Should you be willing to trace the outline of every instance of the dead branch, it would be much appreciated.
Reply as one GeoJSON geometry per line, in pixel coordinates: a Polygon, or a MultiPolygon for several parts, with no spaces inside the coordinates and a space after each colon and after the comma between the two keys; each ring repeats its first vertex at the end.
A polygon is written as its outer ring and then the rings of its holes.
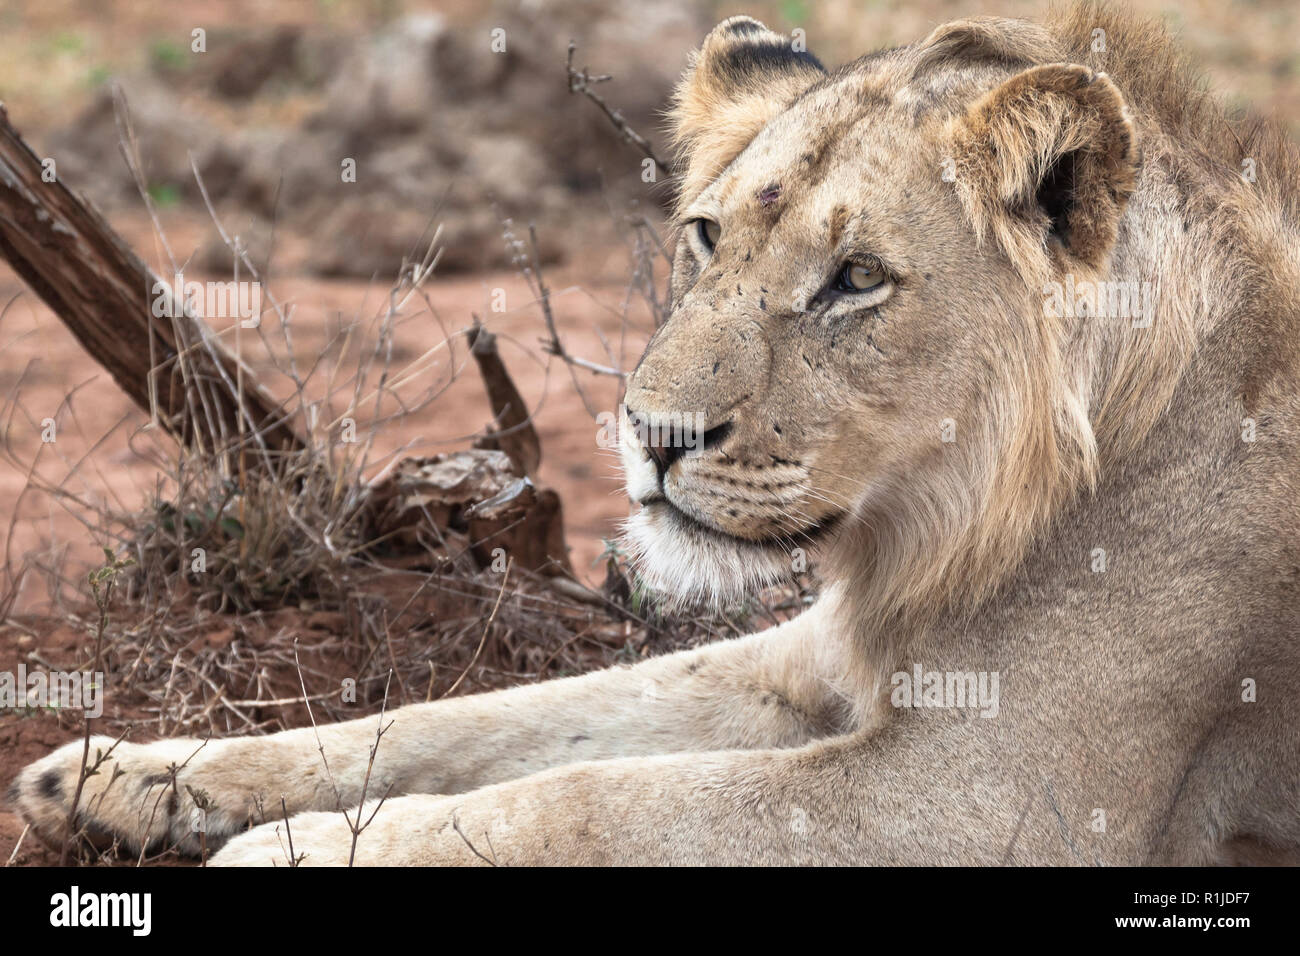
{"type": "Polygon", "coordinates": [[[12,866],[17,858],[20,850],[27,835],[31,828],[30,824],[24,825],[24,827],[9,857],[5,864],[6,868],[12,866]]]}
{"type": "Polygon", "coordinates": [[[502,581],[501,587],[491,612],[484,626],[481,638],[472,658],[461,674],[451,686],[441,697],[448,697],[457,689],[477,660],[482,650],[489,632],[496,618],[502,597],[505,592],[513,559],[508,558],[502,581]]]}
{"type": "Polygon", "coordinates": [[[284,796],[281,797],[282,812],[285,825],[285,830],[288,843],[288,850],[287,854],[289,862],[290,868],[297,868],[306,856],[306,854],[296,855],[293,846],[290,824],[290,818],[287,810],[287,806],[284,796]]]}
{"type": "Polygon", "coordinates": [[[576,45],[571,39],[568,46],[567,63],[568,86],[570,93],[580,93],[592,101],[613,124],[617,133],[623,141],[638,148],[642,153],[653,161],[660,172],[667,176],[672,176],[671,166],[659,158],[648,141],[630,126],[619,110],[611,108],[605,100],[592,89],[593,84],[606,82],[612,78],[609,74],[591,75],[586,67],[579,71],[574,69],[573,62],[576,45]]]}
{"type": "Polygon", "coordinates": [[[366,821],[361,824],[361,813],[364,808],[376,756],[384,734],[392,725],[392,721],[384,725],[393,670],[390,670],[385,686],[384,696],[379,715],[375,740],[369,751],[369,758],[357,809],[357,816],[355,821],[350,818],[345,809],[343,812],[351,830],[352,836],[348,864],[349,868],[354,865],[357,845],[360,835],[371,823],[390,794],[393,786],[391,782],[366,821]]]}
{"type": "Polygon", "coordinates": [[[505,239],[515,261],[541,307],[548,335],[547,339],[542,340],[542,348],[546,353],[560,358],[566,365],[573,385],[589,415],[594,419],[599,415],[577,377],[576,368],[582,368],[597,374],[604,374],[623,379],[625,374],[617,369],[597,365],[572,355],[566,350],[559,336],[550,299],[551,294],[541,270],[535,226],[529,223],[529,243],[527,247],[513,235],[510,221],[506,220],[505,239]]]}
{"type": "Polygon", "coordinates": [[[536,475],[541,459],[541,446],[526,405],[497,350],[495,336],[490,333],[476,320],[469,334],[471,352],[477,364],[492,407],[495,429],[487,441],[507,454],[523,476],[536,475]]]}
{"type": "MultiPolygon", "coordinates": [[[[104,639],[109,619],[109,609],[118,574],[132,562],[116,559],[110,550],[105,547],[106,565],[88,575],[99,614],[97,622],[95,648],[90,672],[93,680],[97,679],[103,660],[104,639]]],[[[101,752],[93,766],[88,766],[90,742],[92,731],[92,718],[87,714],[83,714],[84,728],[83,749],[76,788],[67,814],[65,836],[60,855],[60,866],[66,866],[69,851],[75,834],[74,826],[85,781],[97,772],[108,754],[101,752]]],[[[110,748],[109,753],[120,742],[120,738],[110,748]]],[[[101,695],[105,688],[99,687],[101,695]]]]}
{"type": "Polygon", "coordinates": [[[139,407],[157,417],[160,424],[185,444],[199,442],[211,449],[229,451],[243,424],[271,452],[301,447],[278,402],[253,383],[252,375],[216,339],[187,303],[174,301],[170,284],[159,279],[94,209],[73,194],[45,165],[10,123],[6,110],[0,105],[0,254],[24,281],[48,305],[139,407]],[[246,384],[242,398],[228,385],[242,376],[246,384]],[[193,407],[195,388],[202,388],[202,415],[193,407]],[[151,347],[156,345],[158,368],[150,366],[151,347]]]}
{"type": "Polygon", "coordinates": [[[487,857],[476,848],[462,829],[457,815],[453,814],[452,822],[454,831],[458,834],[466,845],[474,854],[478,858],[490,866],[497,867],[498,865],[495,859],[487,857]]]}

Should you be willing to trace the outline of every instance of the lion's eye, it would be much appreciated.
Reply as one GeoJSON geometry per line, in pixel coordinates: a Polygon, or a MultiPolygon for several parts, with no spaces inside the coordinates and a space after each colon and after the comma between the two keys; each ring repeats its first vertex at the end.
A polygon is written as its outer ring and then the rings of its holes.
{"type": "Polygon", "coordinates": [[[704,247],[711,252],[715,247],[720,238],[721,228],[719,224],[711,220],[700,218],[697,222],[697,226],[699,238],[704,247]]]}
{"type": "Polygon", "coordinates": [[[882,267],[877,263],[865,263],[848,262],[844,267],[839,277],[837,284],[841,291],[855,293],[869,291],[878,287],[886,281],[886,275],[882,267]]]}

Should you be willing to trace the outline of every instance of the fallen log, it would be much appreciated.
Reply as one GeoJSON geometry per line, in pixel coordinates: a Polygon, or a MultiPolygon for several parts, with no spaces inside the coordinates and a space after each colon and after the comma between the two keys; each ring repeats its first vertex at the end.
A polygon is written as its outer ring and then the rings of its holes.
{"type": "Polygon", "coordinates": [[[241,446],[257,450],[244,456],[247,469],[272,463],[277,453],[302,447],[280,403],[257,385],[252,375],[214,335],[188,304],[175,301],[170,284],[158,278],[113,230],[89,202],[75,195],[56,176],[57,167],[42,162],[12,125],[0,103],[0,254],[24,281],[46,303],[131,399],[185,445],[195,444],[209,452],[231,456],[241,446]]]}

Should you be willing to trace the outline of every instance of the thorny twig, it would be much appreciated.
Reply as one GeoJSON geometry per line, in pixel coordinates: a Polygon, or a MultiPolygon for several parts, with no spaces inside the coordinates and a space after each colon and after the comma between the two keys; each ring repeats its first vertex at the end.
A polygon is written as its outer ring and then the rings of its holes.
{"type": "Polygon", "coordinates": [[[506,567],[503,573],[502,583],[492,610],[484,626],[481,638],[473,656],[460,675],[447,691],[441,697],[448,697],[456,690],[477,661],[485,643],[490,629],[495,620],[501,601],[505,591],[513,561],[513,557],[508,557],[506,567]]]}
{"type": "Polygon", "coordinates": [[[282,795],[281,800],[282,810],[285,826],[285,831],[288,842],[288,850],[287,854],[289,862],[290,868],[297,868],[307,854],[295,855],[290,826],[290,820],[285,799],[282,795]]]}
{"type": "Polygon", "coordinates": [[[22,845],[27,835],[31,828],[31,824],[26,824],[23,829],[5,865],[6,868],[12,866],[17,858],[22,845]]]}
{"type": "MultiPolygon", "coordinates": [[[[105,548],[106,564],[91,573],[88,578],[99,613],[97,623],[95,648],[90,670],[92,681],[97,680],[102,659],[105,633],[107,629],[110,603],[117,576],[125,568],[133,562],[129,559],[122,560],[115,557],[109,549],[105,548]]],[[[75,833],[74,824],[85,781],[97,771],[108,754],[100,753],[93,767],[88,769],[90,742],[92,731],[92,718],[83,712],[84,729],[83,750],[76,788],[67,814],[65,836],[60,855],[60,866],[66,866],[69,852],[75,833]]],[[[104,688],[100,686],[99,691],[102,697],[104,688]]]]}
{"type": "MultiPolygon", "coordinates": [[[[482,860],[490,866],[497,868],[498,864],[495,859],[490,858],[481,853],[472,843],[461,828],[458,818],[453,814],[452,822],[454,831],[459,835],[466,845],[478,858],[482,860]]],[[[489,838],[489,848],[492,850],[489,838]]]]}
{"type": "Polygon", "coordinates": [[[377,752],[384,733],[393,725],[391,720],[386,727],[383,722],[386,711],[392,674],[390,670],[379,717],[375,742],[370,748],[369,759],[357,809],[357,818],[355,822],[349,818],[345,810],[344,815],[352,832],[352,839],[348,863],[349,868],[354,865],[357,844],[360,834],[368,827],[391,792],[393,784],[391,782],[365,823],[359,825],[361,811],[364,806],[377,752]]]}
{"type": "Polygon", "coordinates": [[[537,296],[541,306],[549,337],[543,344],[544,351],[560,358],[568,364],[591,372],[615,377],[622,379],[625,373],[618,369],[597,364],[568,353],[560,340],[550,300],[550,291],[545,282],[541,267],[535,226],[529,223],[530,252],[532,277],[536,285],[537,296]]]}
{"type": "Polygon", "coordinates": [[[319,752],[336,799],[336,806],[339,810],[343,810],[343,802],[341,793],[336,783],[327,759],[324,748],[305,685],[305,681],[298,655],[298,642],[295,638],[293,650],[295,665],[302,690],[302,695],[318,746],[319,752]]]}
{"type": "MultiPolygon", "coordinates": [[[[179,765],[172,763],[167,769],[167,780],[163,785],[155,802],[148,821],[141,835],[140,844],[141,849],[136,863],[137,867],[142,866],[144,861],[149,844],[148,835],[152,830],[157,813],[163,799],[170,789],[175,800],[177,793],[177,780],[180,772],[184,770],[195,756],[209,744],[210,737],[200,742],[199,746],[179,765]]],[[[146,798],[152,790],[153,783],[145,794],[146,798]]]]}
{"type": "Polygon", "coordinates": [[[652,160],[661,173],[671,177],[672,171],[670,165],[659,158],[648,141],[630,126],[619,110],[611,108],[603,98],[592,89],[593,84],[609,81],[612,77],[606,74],[590,75],[586,66],[581,70],[575,70],[573,63],[576,44],[572,39],[568,45],[566,69],[568,77],[568,86],[570,93],[581,93],[593,102],[604,114],[614,126],[623,141],[638,148],[644,155],[652,160]]]}

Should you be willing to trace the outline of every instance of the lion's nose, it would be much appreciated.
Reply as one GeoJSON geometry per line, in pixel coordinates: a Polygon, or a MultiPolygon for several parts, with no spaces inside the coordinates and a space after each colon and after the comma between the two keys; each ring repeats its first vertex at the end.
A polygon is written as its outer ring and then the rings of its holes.
{"type": "Polygon", "coordinates": [[[661,479],[676,461],[688,454],[699,455],[721,444],[731,431],[732,423],[728,421],[708,428],[690,420],[690,416],[657,416],[635,411],[629,408],[626,414],[640,442],[651,458],[661,479]]]}

